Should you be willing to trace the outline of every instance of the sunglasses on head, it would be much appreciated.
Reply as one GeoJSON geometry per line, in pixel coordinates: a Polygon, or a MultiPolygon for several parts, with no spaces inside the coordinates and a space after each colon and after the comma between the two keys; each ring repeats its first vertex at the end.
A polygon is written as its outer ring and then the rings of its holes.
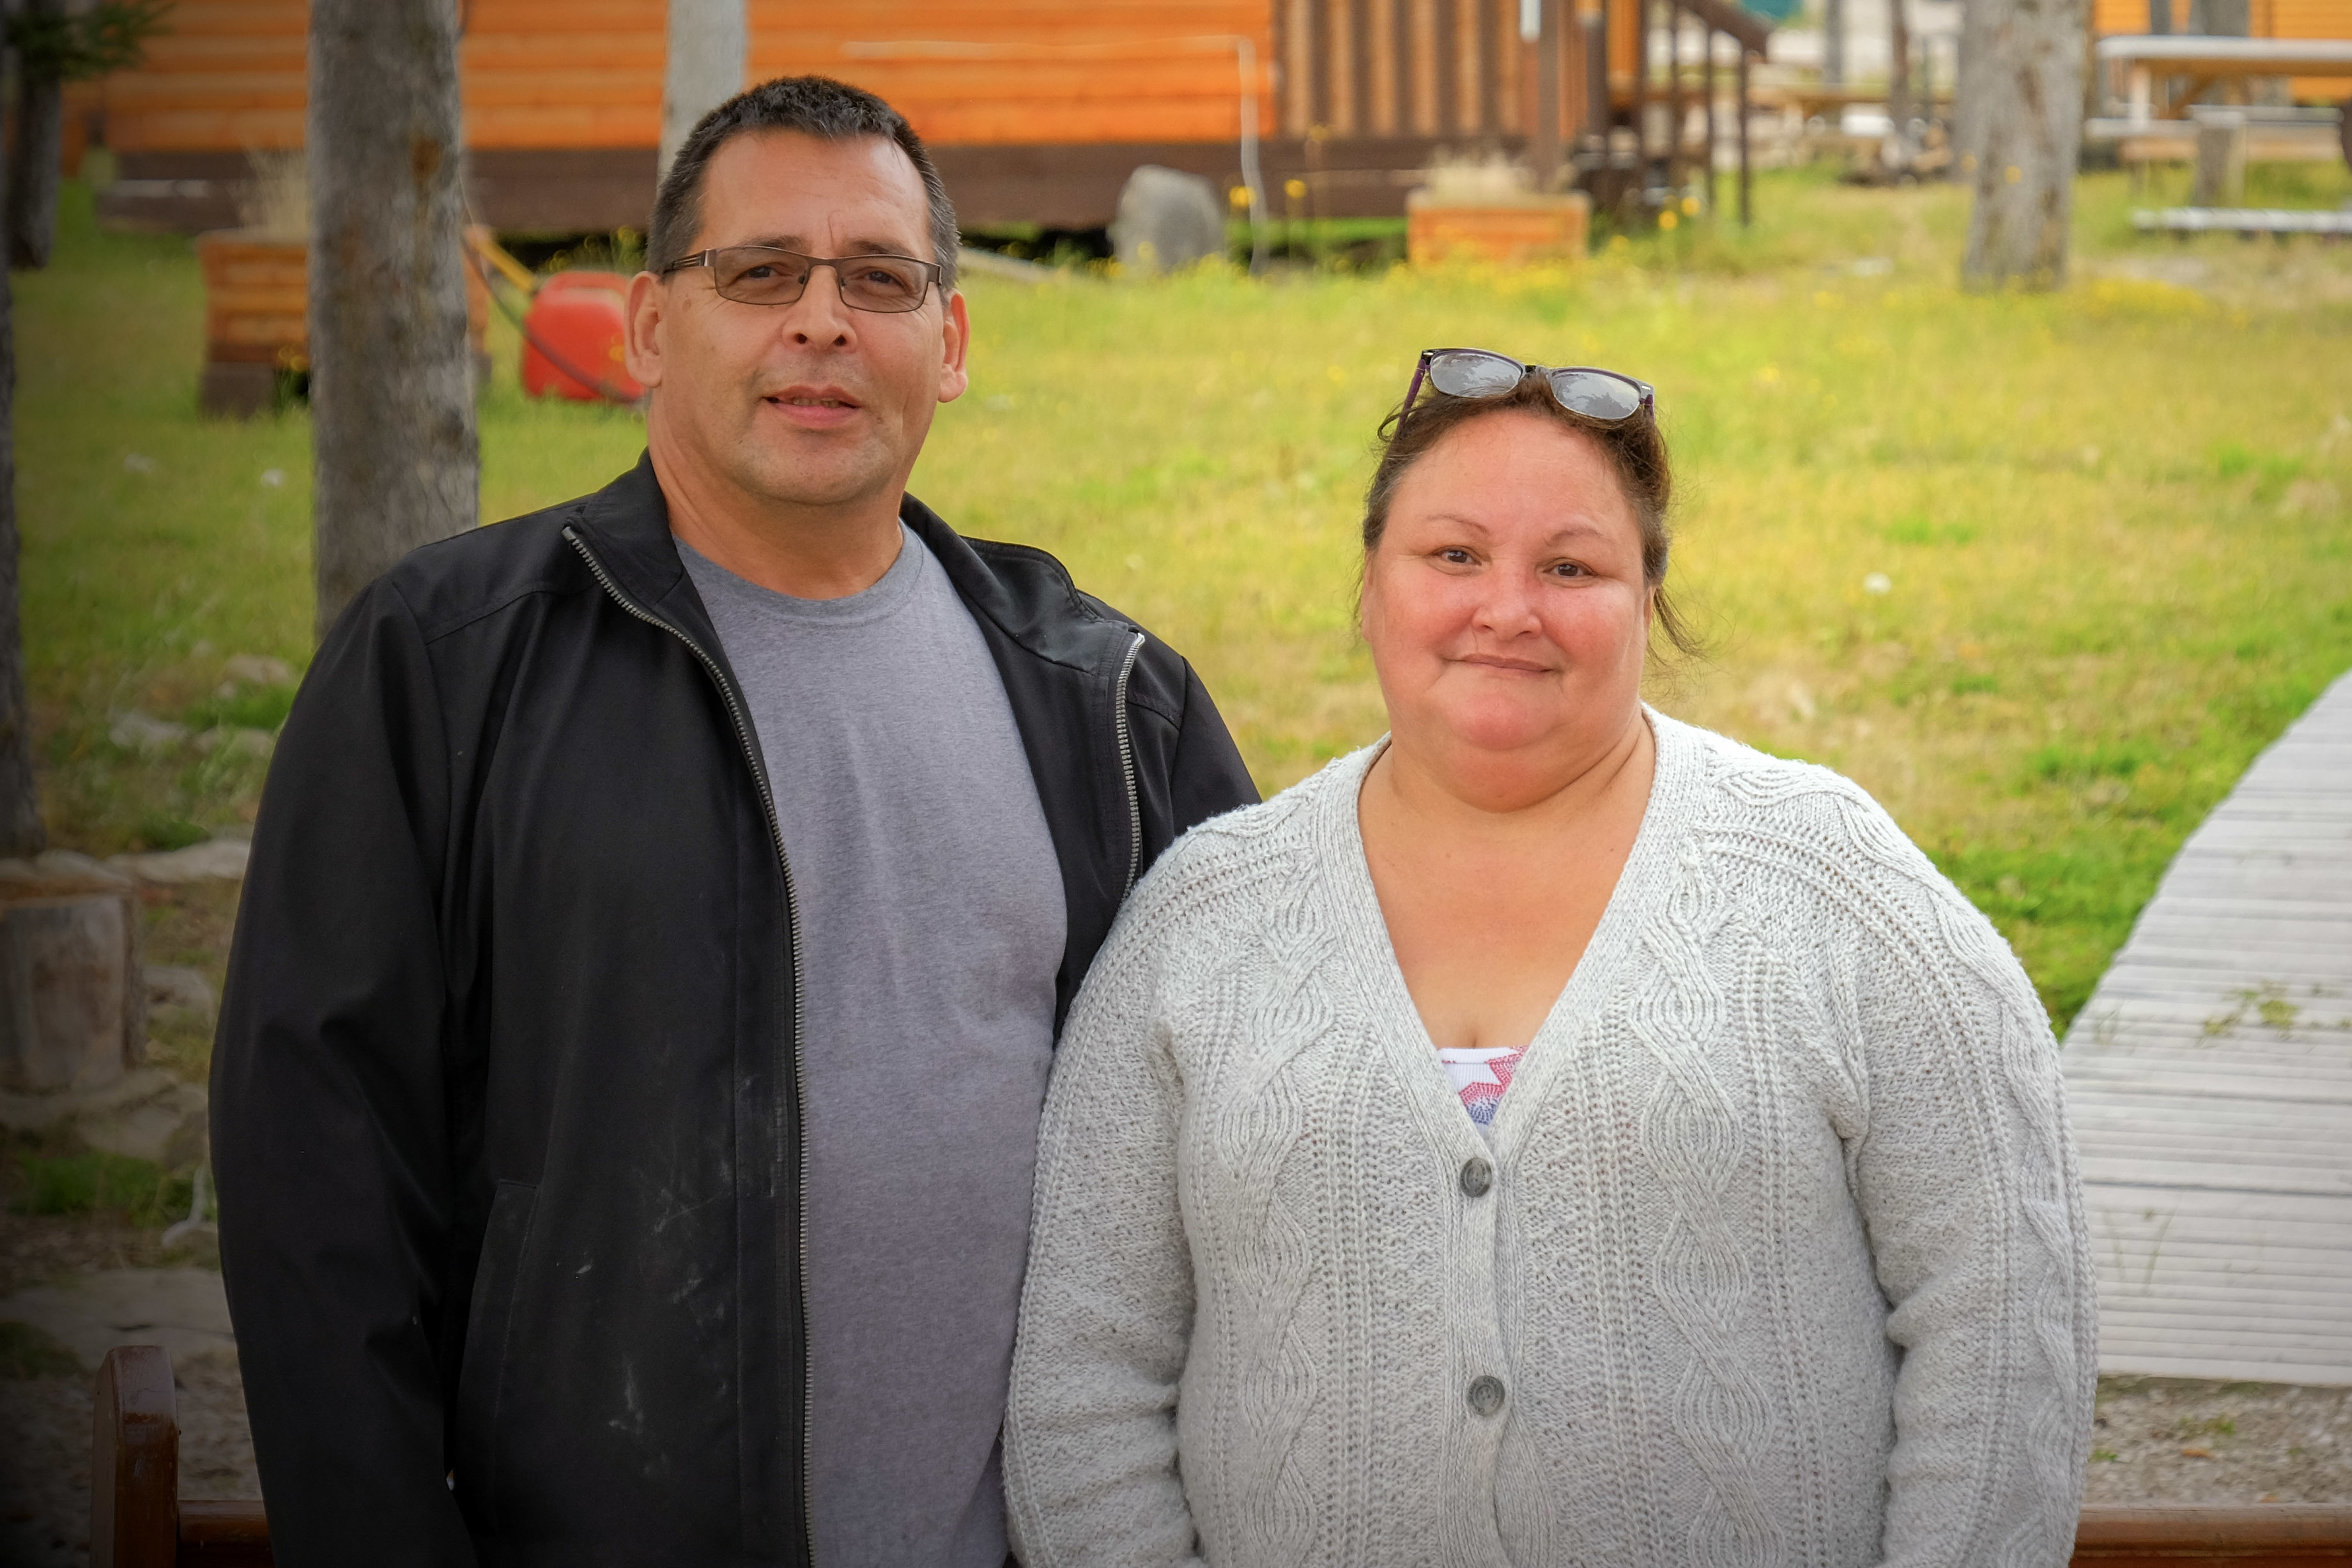
{"type": "Polygon", "coordinates": [[[1444,395],[1472,400],[1498,398],[1512,393],[1529,374],[1542,376],[1561,406],[1572,413],[1606,423],[1622,423],[1643,412],[1654,414],[1654,389],[1650,384],[1613,372],[1590,367],[1552,367],[1526,363],[1498,353],[1479,349],[1454,348],[1423,350],[1399,419],[1410,413],[1424,383],[1444,395]]]}

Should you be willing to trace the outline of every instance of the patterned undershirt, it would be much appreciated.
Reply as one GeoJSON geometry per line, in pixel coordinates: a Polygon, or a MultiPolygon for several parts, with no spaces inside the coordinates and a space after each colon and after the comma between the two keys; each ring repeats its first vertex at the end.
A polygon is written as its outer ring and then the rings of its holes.
{"type": "Polygon", "coordinates": [[[1439,1058],[1474,1122],[1482,1127],[1489,1126],[1527,1047],[1439,1047],[1439,1058]]]}

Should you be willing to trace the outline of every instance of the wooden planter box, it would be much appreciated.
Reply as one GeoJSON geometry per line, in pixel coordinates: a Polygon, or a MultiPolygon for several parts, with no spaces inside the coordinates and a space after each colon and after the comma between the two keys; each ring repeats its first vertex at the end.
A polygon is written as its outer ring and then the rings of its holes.
{"type": "MultiPolygon", "coordinates": [[[[307,370],[307,241],[246,230],[219,230],[199,235],[196,244],[206,291],[205,357],[198,400],[204,413],[245,417],[269,407],[275,401],[279,373],[307,370]]],[[[488,295],[469,254],[465,263],[469,340],[478,366],[485,365],[488,295]]]]}
{"type": "Polygon", "coordinates": [[[1407,198],[1407,258],[1415,265],[1465,258],[1511,265],[1581,258],[1587,247],[1591,203],[1583,193],[1452,198],[1416,189],[1407,198]]]}

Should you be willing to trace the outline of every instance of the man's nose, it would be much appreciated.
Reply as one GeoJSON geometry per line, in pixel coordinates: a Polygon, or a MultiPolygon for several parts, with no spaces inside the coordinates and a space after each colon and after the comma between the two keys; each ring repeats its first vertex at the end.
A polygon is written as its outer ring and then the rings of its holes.
{"type": "Polygon", "coordinates": [[[838,270],[831,267],[814,267],[801,299],[785,309],[785,329],[796,342],[814,346],[847,346],[855,335],[854,315],[843,299],[838,270]]]}

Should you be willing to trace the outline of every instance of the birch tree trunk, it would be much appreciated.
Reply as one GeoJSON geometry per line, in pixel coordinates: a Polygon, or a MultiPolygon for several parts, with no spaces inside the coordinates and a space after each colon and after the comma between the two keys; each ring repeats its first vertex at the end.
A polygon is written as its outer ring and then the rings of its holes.
{"type": "Polygon", "coordinates": [[[667,47],[658,163],[659,174],[665,176],[677,152],[703,116],[744,89],[748,56],[747,0],[668,0],[667,47]]]}
{"type": "Polygon", "coordinates": [[[1964,18],[1964,89],[1973,100],[1967,110],[1974,167],[1962,163],[1976,189],[1962,281],[1970,287],[2050,289],[2063,286],[2067,269],[2074,172],[2082,132],[2086,0],[1971,0],[1964,18]]]}
{"type": "MultiPolygon", "coordinates": [[[[46,842],[38,805],[26,692],[18,584],[19,542],[15,498],[13,408],[16,382],[13,335],[13,289],[5,266],[0,266],[0,858],[26,858],[39,853],[46,842]]],[[[14,182],[0,178],[0,184],[13,194],[14,182]]]]}
{"type": "Polygon", "coordinates": [[[463,273],[462,139],[458,69],[458,0],[311,0],[308,144],[312,213],[309,270],[309,324],[313,435],[317,630],[321,637],[357,592],[410,550],[477,523],[478,461],[463,273]]]}
{"type": "MultiPolygon", "coordinates": [[[[19,58],[5,206],[7,265],[21,268],[45,268],[53,249],[63,144],[63,96],[61,81],[51,76],[36,77],[25,71],[19,58]]],[[[26,0],[21,9],[36,16],[60,16],[66,10],[62,0],[26,0]]]]}

